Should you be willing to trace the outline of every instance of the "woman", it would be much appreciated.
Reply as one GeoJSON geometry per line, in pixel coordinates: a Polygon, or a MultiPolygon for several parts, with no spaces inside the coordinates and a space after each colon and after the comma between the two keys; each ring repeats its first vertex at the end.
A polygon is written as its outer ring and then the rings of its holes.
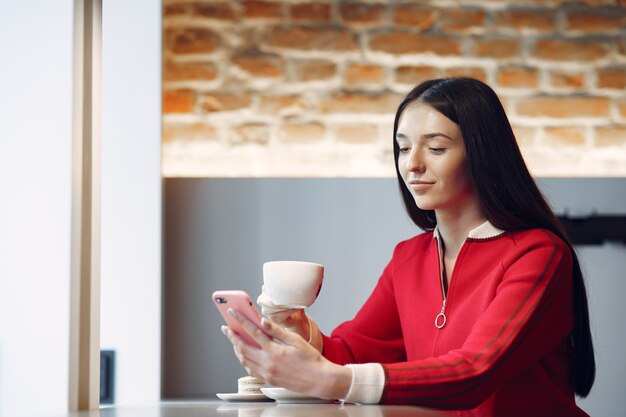
{"type": "Polygon", "coordinates": [[[265,314],[293,332],[288,332],[266,319],[263,324],[275,340],[253,330],[252,324],[240,319],[262,346],[262,350],[248,347],[226,327],[222,329],[233,343],[237,357],[250,373],[276,385],[321,397],[364,403],[411,404],[444,409],[467,410],[463,415],[490,416],[586,416],[575,404],[575,394],[585,397],[593,386],[595,367],[585,288],[580,267],[571,243],[528,172],[501,104],[491,87],[468,77],[425,81],[411,91],[397,109],[394,126],[394,156],[400,190],[409,216],[425,233],[398,244],[373,293],[352,321],[344,322],[329,336],[323,335],[302,310],[283,310],[273,305],[264,292],[258,299],[265,314]]]}

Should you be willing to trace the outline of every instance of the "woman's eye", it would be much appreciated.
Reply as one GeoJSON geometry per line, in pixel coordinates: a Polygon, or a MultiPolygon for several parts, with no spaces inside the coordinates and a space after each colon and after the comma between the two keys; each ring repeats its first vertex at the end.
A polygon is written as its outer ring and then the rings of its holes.
{"type": "Polygon", "coordinates": [[[408,147],[400,147],[399,149],[399,153],[401,154],[405,154],[410,152],[410,148],[408,147]]]}
{"type": "Polygon", "coordinates": [[[429,150],[433,153],[437,154],[441,154],[445,152],[446,148],[429,148],[429,150]]]}

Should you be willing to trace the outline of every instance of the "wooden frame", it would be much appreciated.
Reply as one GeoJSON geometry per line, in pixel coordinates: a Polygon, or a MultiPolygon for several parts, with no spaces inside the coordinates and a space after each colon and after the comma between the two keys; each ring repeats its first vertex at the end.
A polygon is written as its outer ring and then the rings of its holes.
{"type": "Polygon", "coordinates": [[[97,409],[99,405],[100,379],[100,252],[101,243],[100,228],[101,163],[100,159],[101,137],[101,58],[102,0],[74,0],[73,106],[72,183],[72,228],[71,261],[69,400],[69,409],[73,411],[97,409]]]}

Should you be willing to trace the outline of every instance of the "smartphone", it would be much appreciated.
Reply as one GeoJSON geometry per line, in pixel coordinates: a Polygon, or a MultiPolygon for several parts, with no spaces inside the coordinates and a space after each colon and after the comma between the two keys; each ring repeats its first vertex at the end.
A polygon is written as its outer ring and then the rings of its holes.
{"type": "Polygon", "coordinates": [[[229,307],[235,309],[238,313],[243,315],[247,318],[263,331],[267,333],[261,324],[261,315],[254,305],[250,297],[246,292],[239,290],[230,290],[226,291],[216,291],[212,294],[212,298],[217,308],[220,312],[229,327],[240,337],[244,340],[244,342],[257,348],[262,348],[228,312],[229,307]]]}

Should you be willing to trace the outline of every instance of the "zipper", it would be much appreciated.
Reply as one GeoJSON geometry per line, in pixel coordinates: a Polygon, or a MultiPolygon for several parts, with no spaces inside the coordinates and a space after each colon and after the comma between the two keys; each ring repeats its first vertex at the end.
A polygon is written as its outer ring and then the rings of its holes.
{"type": "Polygon", "coordinates": [[[441,286],[442,296],[442,305],[440,313],[435,317],[434,323],[436,328],[440,329],[444,327],[447,321],[447,318],[445,314],[445,309],[447,298],[447,294],[445,289],[443,272],[444,270],[443,256],[441,244],[440,239],[436,239],[437,243],[437,247],[439,262],[439,274],[441,286]]]}
{"type": "Polygon", "coordinates": [[[439,329],[443,328],[446,324],[447,318],[445,314],[445,310],[446,298],[444,298],[443,301],[441,311],[436,317],[435,320],[435,326],[439,329]]]}
{"type": "Polygon", "coordinates": [[[447,319],[445,312],[446,305],[448,296],[451,288],[454,275],[454,270],[456,270],[460,260],[461,260],[468,242],[467,238],[462,244],[457,257],[453,271],[450,271],[450,282],[446,289],[444,273],[444,264],[442,246],[438,238],[437,239],[437,248],[439,259],[439,273],[442,297],[442,305],[440,313],[435,317],[434,324],[438,329],[442,329],[446,325],[447,319]]]}

